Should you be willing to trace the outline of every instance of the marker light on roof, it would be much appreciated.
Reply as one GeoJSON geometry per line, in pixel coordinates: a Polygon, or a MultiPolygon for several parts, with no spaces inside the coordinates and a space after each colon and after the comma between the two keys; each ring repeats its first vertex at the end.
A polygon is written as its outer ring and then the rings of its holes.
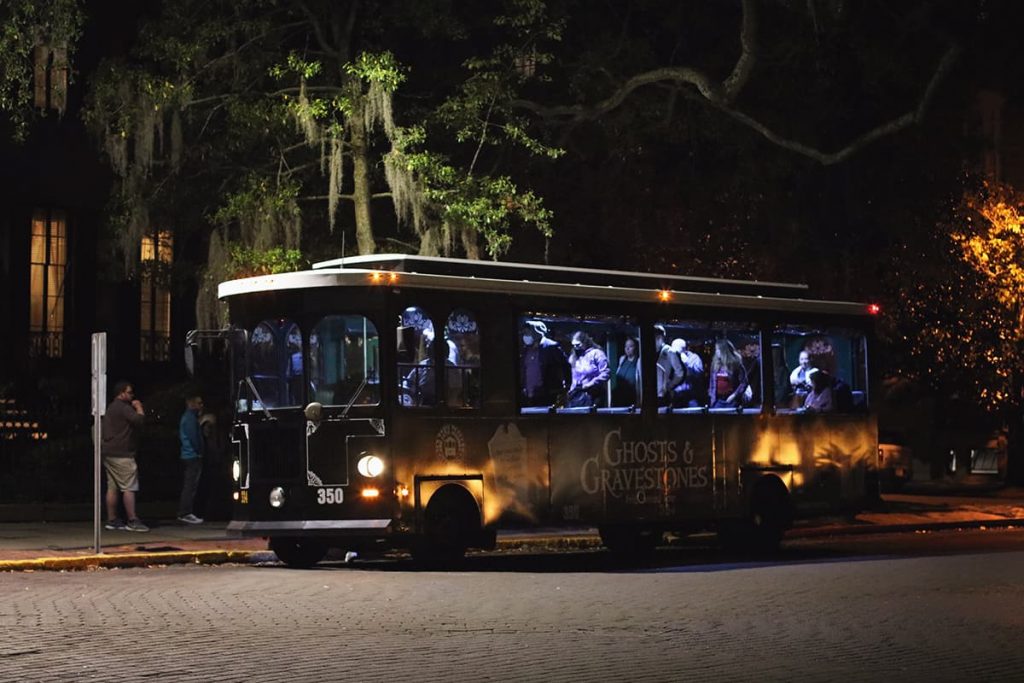
{"type": "Polygon", "coordinates": [[[372,282],[376,283],[380,282],[382,278],[382,274],[378,271],[374,271],[371,275],[370,277],[372,282]]]}
{"type": "Polygon", "coordinates": [[[393,271],[389,273],[389,282],[392,283],[396,283],[398,280],[398,273],[393,271]]]}
{"type": "Polygon", "coordinates": [[[659,301],[664,302],[668,302],[671,298],[671,291],[662,289],[658,293],[658,297],[659,301]]]}
{"type": "Polygon", "coordinates": [[[869,314],[874,315],[878,315],[881,311],[881,306],[876,303],[872,303],[867,306],[867,310],[869,314]]]}

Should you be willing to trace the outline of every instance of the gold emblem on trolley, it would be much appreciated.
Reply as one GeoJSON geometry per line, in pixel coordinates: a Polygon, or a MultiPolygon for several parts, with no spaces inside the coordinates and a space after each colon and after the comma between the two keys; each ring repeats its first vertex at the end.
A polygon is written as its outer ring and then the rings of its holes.
{"type": "Polygon", "coordinates": [[[438,458],[446,462],[461,460],[465,457],[465,439],[460,429],[454,425],[450,424],[444,424],[440,429],[435,439],[435,452],[438,458]]]}

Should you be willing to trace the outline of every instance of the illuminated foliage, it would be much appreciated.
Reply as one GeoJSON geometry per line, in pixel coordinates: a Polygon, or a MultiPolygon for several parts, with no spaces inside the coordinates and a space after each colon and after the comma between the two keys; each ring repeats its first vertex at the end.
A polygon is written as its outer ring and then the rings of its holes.
{"type": "Polygon", "coordinates": [[[941,225],[935,239],[907,245],[898,259],[901,270],[895,279],[903,283],[889,327],[890,343],[906,352],[898,367],[905,376],[920,378],[949,396],[958,396],[992,410],[1011,408],[1019,404],[1019,370],[1024,360],[1024,333],[1021,326],[1024,303],[1024,234],[1022,230],[1024,196],[1009,186],[986,182],[967,191],[952,210],[949,222],[941,225]]]}
{"type": "Polygon", "coordinates": [[[444,1],[399,0],[379,7],[363,2],[299,2],[295,0],[241,0],[237,2],[166,0],[144,21],[129,60],[104,64],[93,81],[84,116],[119,179],[112,227],[131,270],[132,244],[156,222],[198,232],[209,246],[206,266],[218,272],[227,266],[225,244],[237,243],[256,249],[279,246],[317,256],[374,252],[387,240],[424,254],[500,255],[508,249],[516,230],[531,229],[550,237],[550,214],[539,198],[500,170],[509,154],[550,159],[560,152],[529,136],[508,103],[529,77],[522,70],[523,49],[535,63],[544,62],[543,41],[558,38],[540,0],[510,0],[501,7],[463,11],[444,1]]]}

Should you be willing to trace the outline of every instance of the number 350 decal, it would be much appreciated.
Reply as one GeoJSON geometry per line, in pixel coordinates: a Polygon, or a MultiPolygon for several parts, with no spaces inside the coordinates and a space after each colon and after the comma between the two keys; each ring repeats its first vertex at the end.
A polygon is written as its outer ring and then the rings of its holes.
{"type": "Polygon", "coordinates": [[[322,505],[341,504],[343,501],[343,490],[340,488],[319,488],[317,495],[317,502],[322,505]]]}

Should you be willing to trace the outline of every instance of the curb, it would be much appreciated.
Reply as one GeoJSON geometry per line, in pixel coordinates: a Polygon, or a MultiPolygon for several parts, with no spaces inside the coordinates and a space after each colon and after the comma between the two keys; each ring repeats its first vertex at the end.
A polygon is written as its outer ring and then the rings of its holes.
{"type": "MultiPolygon", "coordinates": [[[[270,550],[215,550],[105,554],[70,557],[48,557],[20,560],[0,560],[0,572],[65,571],[143,567],[176,564],[216,565],[229,563],[252,564],[278,561],[270,550]]],[[[1024,527],[1024,517],[993,520],[970,520],[913,524],[871,525],[843,525],[790,529],[785,537],[791,539],[899,533],[914,531],[925,532],[961,529],[1011,528],[1024,527]]],[[[586,550],[602,547],[599,536],[578,534],[567,536],[550,535],[538,536],[521,536],[497,540],[495,550],[524,551],[539,547],[558,550],[586,550]]]]}
{"type": "Polygon", "coordinates": [[[811,527],[803,529],[787,531],[786,538],[813,538],[830,536],[863,535],[894,533],[902,533],[914,531],[924,532],[963,529],[1012,528],[1020,527],[1024,528],[1024,518],[1008,518],[991,520],[968,520],[941,522],[932,522],[915,524],[911,523],[884,525],[854,525],[811,527]]]}
{"type": "Polygon", "coordinates": [[[86,570],[100,568],[124,568],[176,564],[204,564],[245,563],[262,560],[253,556],[266,556],[268,551],[208,550],[206,551],[186,551],[91,555],[71,557],[49,557],[21,560],[0,560],[0,571],[29,571],[42,570],[59,571],[86,570]]]}

